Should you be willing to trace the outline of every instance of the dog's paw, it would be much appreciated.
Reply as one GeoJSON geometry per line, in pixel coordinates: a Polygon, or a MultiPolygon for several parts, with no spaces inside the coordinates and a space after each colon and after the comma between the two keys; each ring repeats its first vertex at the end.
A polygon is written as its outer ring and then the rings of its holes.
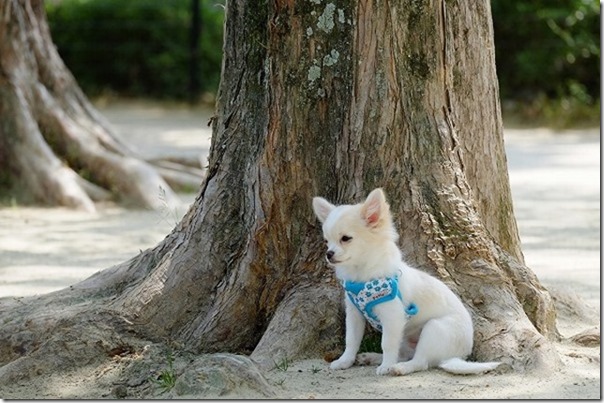
{"type": "Polygon", "coordinates": [[[400,362],[396,364],[391,367],[391,375],[401,376],[409,374],[418,371],[422,371],[428,369],[428,366],[426,362],[415,360],[412,360],[404,362],[400,362]]]}
{"type": "Polygon", "coordinates": [[[349,368],[354,364],[354,357],[352,360],[345,357],[341,357],[341,358],[337,360],[332,362],[330,365],[330,369],[335,370],[341,370],[349,368]]]}
{"type": "Polygon", "coordinates": [[[363,366],[371,366],[380,364],[382,361],[382,354],[376,353],[372,353],[368,352],[370,353],[362,353],[357,355],[356,358],[356,364],[363,366]]]}
{"type": "Polygon", "coordinates": [[[392,366],[388,365],[383,365],[383,364],[379,366],[378,366],[376,370],[376,374],[379,375],[390,375],[392,374],[391,370],[392,366]]]}

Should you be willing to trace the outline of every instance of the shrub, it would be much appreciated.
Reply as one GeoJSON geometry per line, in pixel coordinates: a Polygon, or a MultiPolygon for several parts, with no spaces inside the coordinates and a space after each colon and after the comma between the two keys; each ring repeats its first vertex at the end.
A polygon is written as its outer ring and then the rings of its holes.
{"type": "MultiPolygon", "coordinates": [[[[108,90],[127,96],[180,99],[189,97],[190,76],[189,72],[190,50],[191,0],[56,0],[45,3],[53,39],[61,56],[87,94],[93,96],[108,90]]],[[[218,86],[222,53],[222,37],[224,10],[218,1],[201,0],[202,31],[199,49],[200,59],[199,73],[202,92],[215,92],[218,86]]]]}
{"type": "MultiPolygon", "coordinates": [[[[88,95],[98,95],[108,90],[122,95],[174,99],[189,98],[189,35],[192,0],[47,0],[46,7],[53,38],[62,57],[88,95]]],[[[589,112],[600,104],[600,8],[597,0],[491,0],[493,14],[497,68],[501,97],[506,100],[520,101],[503,105],[530,105],[536,114],[545,116],[547,108],[576,116],[576,110],[589,112]]],[[[222,53],[224,9],[220,5],[226,0],[200,0],[202,12],[202,32],[199,50],[201,57],[199,72],[202,92],[215,93],[219,83],[222,53]]]]}
{"type": "Polygon", "coordinates": [[[600,97],[600,4],[595,0],[563,0],[559,1],[539,0],[491,0],[494,25],[496,60],[501,96],[505,99],[513,99],[531,103],[543,99],[571,99],[578,104],[595,105],[600,97]]]}

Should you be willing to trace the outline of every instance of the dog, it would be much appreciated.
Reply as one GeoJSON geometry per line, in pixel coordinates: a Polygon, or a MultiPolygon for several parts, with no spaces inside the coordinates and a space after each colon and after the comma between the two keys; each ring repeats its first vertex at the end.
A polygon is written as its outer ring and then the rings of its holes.
{"type": "Polygon", "coordinates": [[[397,245],[398,235],[393,224],[389,206],[382,190],[378,188],[372,191],[362,204],[336,206],[321,197],[314,197],[312,203],[314,212],[321,223],[324,237],[327,242],[326,258],[329,265],[335,268],[336,277],[341,281],[345,291],[346,325],[345,350],[340,358],[329,364],[332,370],[347,369],[356,363],[360,365],[379,365],[376,371],[378,375],[403,375],[436,367],[455,374],[477,374],[495,369],[500,362],[471,362],[464,360],[473,350],[473,326],[470,314],[461,301],[443,282],[406,264],[397,245]],[[366,320],[382,333],[381,345],[383,354],[367,353],[357,355],[364,333],[366,320]]]}

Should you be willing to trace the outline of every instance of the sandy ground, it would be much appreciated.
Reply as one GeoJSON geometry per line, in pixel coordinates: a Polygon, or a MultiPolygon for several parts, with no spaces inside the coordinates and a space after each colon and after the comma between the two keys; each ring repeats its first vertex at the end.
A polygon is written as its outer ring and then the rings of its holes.
{"type": "MultiPolygon", "coordinates": [[[[589,305],[576,312],[560,312],[558,326],[566,338],[600,323],[600,144],[599,129],[557,132],[545,129],[506,129],[505,138],[514,205],[526,261],[546,287],[557,290],[570,297],[578,296],[589,305]]],[[[0,207],[0,297],[33,295],[60,289],[87,277],[93,273],[121,262],[154,245],[168,233],[193,200],[195,195],[182,195],[182,204],[178,208],[161,212],[129,211],[109,204],[101,206],[95,215],[56,208],[0,207]]],[[[345,371],[330,371],[322,359],[291,362],[285,371],[275,369],[267,372],[266,376],[278,398],[353,399],[391,398],[396,399],[511,398],[600,399],[600,347],[583,347],[565,340],[555,345],[564,364],[562,369],[552,374],[491,374],[468,377],[449,375],[437,369],[401,378],[376,377],[374,368],[355,367],[345,371]]],[[[145,104],[103,106],[102,111],[127,141],[148,157],[171,153],[208,155],[210,132],[206,125],[210,115],[207,111],[174,109],[145,104]]],[[[94,387],[94,372],[84,372],[59,380],[55,377],[44,386],[32,384],[20,394],[20,398],[101,398],[94,387]]],[[[235,392],[223,397],[236,398],[246,397],[235,392]]]]}

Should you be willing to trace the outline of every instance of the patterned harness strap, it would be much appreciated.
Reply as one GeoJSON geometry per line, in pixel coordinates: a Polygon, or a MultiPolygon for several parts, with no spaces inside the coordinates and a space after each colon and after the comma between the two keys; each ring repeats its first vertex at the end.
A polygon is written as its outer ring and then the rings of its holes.
{"type": "MultiPolygon", "coordinates": [[[[350,300],[374,328],[381,332],[382,328],[379,320],[372,309],[377,305],[398,298],[403,302],[402,296],[398,287],[398,283],[399,277],[398,276],[378,278],[365,282],[359,282],[347,281],[343,282],[343,286],[347,295],[350,300]]],[[[405,307],[405,313],[409,316],[417,315],[418,310],[417,306],[413,302],[405,307]]]]}

